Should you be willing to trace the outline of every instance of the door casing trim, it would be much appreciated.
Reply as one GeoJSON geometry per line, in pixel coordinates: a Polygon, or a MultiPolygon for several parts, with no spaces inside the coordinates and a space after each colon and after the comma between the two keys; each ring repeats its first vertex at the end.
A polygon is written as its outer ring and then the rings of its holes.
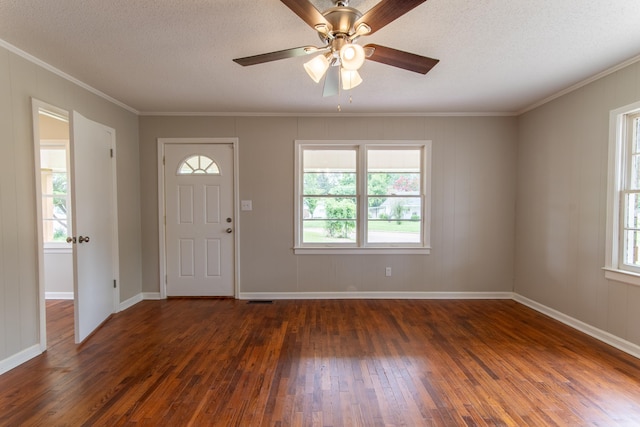
{"type": "Polygon", "coordinates": [[[234,170],[233,179],[233,212],[235,224],[234,231],[234,250],[233,255],[234,263],[233,276],[234,298],[238,299],[240,292],[239,244],[240,240],[239,195],[239,182],[238,137],[229,137],[227,138],[157,138],[157,149],[158,157],[157,161],[158,179],[158,218],[159,250],[159,281],[160,299],[167,299],[166,280],[167,282],[166,259],[166,235],[165,212],[165,192],[164,171],[165,167],[164,162],[166,144],[230,144],[233,149],[233,166],[234,170]]]}

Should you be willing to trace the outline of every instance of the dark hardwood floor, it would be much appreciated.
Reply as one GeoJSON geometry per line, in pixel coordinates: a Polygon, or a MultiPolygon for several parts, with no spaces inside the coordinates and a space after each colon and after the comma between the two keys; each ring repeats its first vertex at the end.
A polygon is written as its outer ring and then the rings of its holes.
{"type": "Polygon", "coordinates": [[[272,304],[254,304],[233,300],[180,299],[142,302],[112,318],[81,346],[73,345],[73,309],[71,301],[48,302],[48,352],[0,376],[0,426],[118,426],[122,425],[183,426],[290,426],[460,426],[591,426],[640,425],[640,361],[512,301],[366,300],[276,301],[272,304]]]}

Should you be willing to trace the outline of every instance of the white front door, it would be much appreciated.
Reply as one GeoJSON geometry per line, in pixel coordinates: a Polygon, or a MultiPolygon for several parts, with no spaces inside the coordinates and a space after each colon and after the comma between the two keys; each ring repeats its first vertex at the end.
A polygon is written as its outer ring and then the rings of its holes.
{"type": "Polygon", "coordinates": [[[165,230],[166,252],[166,290],[168,296],[233,296],[235,283],[234,233],[235,229],[234,206],[234,144],[204,144],[169,143],[164,145],[165,230]]]}
{"type": "Polygon", "coordinates": [[[113,154],[115,139],[115,130],[87,119],[74,111],[72,118],[72,136],[70,146],[71,159],[72,219],[72,234],[76,240],[73,253],[75,305],[75,339],[77,343],[81,342],[108,318],[115,310],[115,280],[117,276],[115,255],[117,251],[116,216],[113,154]]]}

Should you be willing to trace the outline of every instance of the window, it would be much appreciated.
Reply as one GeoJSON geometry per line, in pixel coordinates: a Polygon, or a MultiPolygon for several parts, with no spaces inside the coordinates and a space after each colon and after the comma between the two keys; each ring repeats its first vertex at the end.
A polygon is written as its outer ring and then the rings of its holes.
{"type": "Polygon", "coordinates": [[[605,276],[610,279],[627,283],[640,285],[640,102],[611,112],[610,123],[608,207],[607,218],[607,242],[605,268],[605,276]]]}
{"type": "Polygon", "coordinates": [[[68,153],[66,142],[41,142],[40,156],[41,160],[41,168],[43,235],[44,244],[59,243],[64,243],[69,233],[70,222],[69,195],[69,182],[67,170],[67,157],[68,153]]]}
{"type": "Polygon", "coordinates": [[[193,155],[186,159],[179,165],[177,174],[180,175],[203,174],[220,175],[220,171],[216,162],[207,156],[201,155],[193,155]]]}
{"type": "Polygon", "coordinates": [[[295,253],[429,253],[429,207],[430,141],[296,141],[296,193],[295,214],[296,218],[295,253]]]}
{"type": "Polygon", "coordinates": [[[621,268],[640,272],[640,133],[640,114],[633,114],[625,117],[626,125],[625,140],[624,173],[621,198],[622,202],[621,211],[622,215],[620,240],[622,247],[621,268]]]}

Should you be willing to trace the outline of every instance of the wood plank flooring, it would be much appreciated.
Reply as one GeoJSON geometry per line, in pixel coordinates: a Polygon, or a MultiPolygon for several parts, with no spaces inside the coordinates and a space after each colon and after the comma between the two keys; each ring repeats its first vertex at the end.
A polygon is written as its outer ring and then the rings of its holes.
{"type": "Polygon", "coordinates": [[[81,346],[73,345],[73,306],[68,300],[48,303],[49,351],[0,377],[0,425],[5,426],[459,426],[593,426],[640,425],[640,361],[512,301],[379,300],[276,301],[272,304],[254,304],[233,300],[181,299],[162,301],[145,301],[115,316],[81,346]]]}

